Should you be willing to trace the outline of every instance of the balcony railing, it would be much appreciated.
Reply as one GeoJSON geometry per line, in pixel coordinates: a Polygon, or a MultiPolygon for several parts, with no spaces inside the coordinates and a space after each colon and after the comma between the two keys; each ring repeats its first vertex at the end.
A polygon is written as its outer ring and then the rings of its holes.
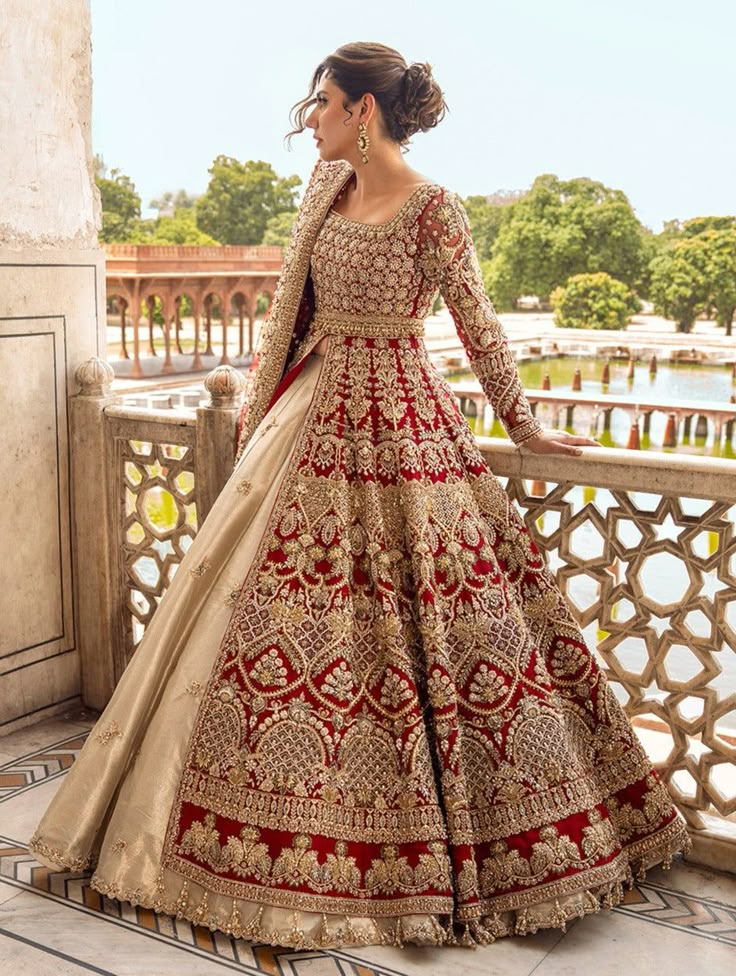
{"type": "MultiPolygon", "coordinates": [[[[582,456],[538,455],[500,439],[477,438],[489,466],[516,503],[567,600],[586,639],[690,827],[694,842],[691,860],[736,871],[736,545],[734,538],[736,468],[732,460],[597,448],[582,456]]],[[[90,360],[76,372],[82,389],[71,405],[77,447],[73,459],[77,564],[97,568],[81,588],[79,610],[84,698],[93,707],[103,708],[190,542],[232,470],[235,423],[245,384],[240,372],[220,366],[204,382],[211,399],[206,407],[160,411],[126,407],[108,392],[113,370],[100,360],[90,360]]]]}

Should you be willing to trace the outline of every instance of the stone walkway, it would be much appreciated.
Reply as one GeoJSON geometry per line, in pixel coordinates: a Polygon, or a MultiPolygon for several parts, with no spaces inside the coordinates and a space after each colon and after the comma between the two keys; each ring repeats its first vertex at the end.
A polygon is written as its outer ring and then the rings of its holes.
{"type": "Polygon", "coordinates": [[[508,938],[475,950],[456,948],[369,948],[319,952],[298,952],[245,942],[176,919],[102,897],[89,887],[90,873],[52,873],[34,861],[25,844],[89,732],[96,715],[77,710],[65,716],[44,721],[0,738],[0,972],[9,976],[75,976],[93,972],[105,976],[203,976],[236,972],[262,976],[517,976],[611,976],[692,975],[696,970],[714,976],[733,974],[736,957],[736,876],[697,868],[677,858],[669,872],[656,867],[626,895],[625,901],[615,908],[572,921],[565,933],[551,929],[530,936],[508,938]]]}

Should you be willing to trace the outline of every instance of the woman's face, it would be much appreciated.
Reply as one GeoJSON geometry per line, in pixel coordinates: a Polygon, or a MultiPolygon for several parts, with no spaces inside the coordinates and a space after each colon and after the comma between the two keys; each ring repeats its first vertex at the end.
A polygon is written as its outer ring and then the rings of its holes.
{"type": "MultiPolygon", "coordinates": [[[[305,125],[314,130],[314,138],[321,140],[316,143],[320,158],[324,160],[351,159],[357,156],[357,127],[360,120],[360,101],[351,107],[354,113],[352,117],[348,116],[343,104],[347,100],[344,92],[340,89],[327,77],[323,76],[315,94],[317,102],[305,120],[305,125]]],[[[367,115],[362,119],[367,122],[367,115]]]]}

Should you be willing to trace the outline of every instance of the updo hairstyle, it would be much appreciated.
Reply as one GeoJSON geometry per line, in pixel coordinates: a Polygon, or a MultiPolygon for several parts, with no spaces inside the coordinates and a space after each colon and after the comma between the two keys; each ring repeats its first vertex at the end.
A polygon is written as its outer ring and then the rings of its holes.
{"type": "Polygon", "coordinates": [[[368,92],[372,93],[381,111],[386,135],[404,147],[415,133],[428,131],[440,122],[448,108],[441,89],[432,74],[432,66],[428,63],[416,62],[409,65],[396,49],[374,42],[355,42],[341,46],[318,65],[312,77],[307,97],[294,104],[290,112],[290,120],[294,127],[285,138],[290,145],[292,136],[305,130],[304,119],[316,101],[314,94],[323,76],[327,75],[348,96],[343,105],[349,117],[354,113],[347,106],[347,101],[354,102],[368,92]]]}

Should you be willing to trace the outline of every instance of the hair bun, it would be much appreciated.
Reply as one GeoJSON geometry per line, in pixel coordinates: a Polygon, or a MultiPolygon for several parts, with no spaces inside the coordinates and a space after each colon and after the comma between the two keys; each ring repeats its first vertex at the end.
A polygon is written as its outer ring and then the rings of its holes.
{"type": "Polygon", "coordinates": [[[444,116],[446,106],[441,89],[433,77],[431,64],[424,62],[414,62],[405,69],[401,94],[397,100],[395,107],[397,125],[403,132],[404,138],[408,138],[418,131],[427,131],[437,125],[444,116]]]}

